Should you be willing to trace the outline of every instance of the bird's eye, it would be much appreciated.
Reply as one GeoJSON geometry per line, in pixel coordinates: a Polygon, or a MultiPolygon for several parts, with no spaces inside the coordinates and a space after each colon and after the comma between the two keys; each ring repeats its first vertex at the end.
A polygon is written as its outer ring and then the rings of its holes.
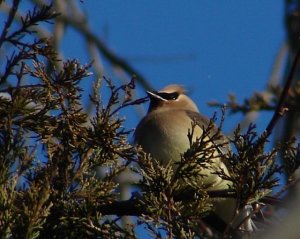
{"type": "Polygon", "coordinates": [[[175,92],[169,93],[163,92],[158,93],[159,96],[166,100],[177,100],[179,96],[179,93],[175,92]]]}

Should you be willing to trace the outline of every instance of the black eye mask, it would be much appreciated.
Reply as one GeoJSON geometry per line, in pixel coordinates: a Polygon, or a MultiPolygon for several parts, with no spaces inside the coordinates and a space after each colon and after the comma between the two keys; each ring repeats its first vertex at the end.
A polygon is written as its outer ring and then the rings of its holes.
{"type": "Polygon", "coordinates": [[[156,94],[166,100],[177,100],[179,96],[179,93],[175,92],[170,93],[162,92],[157,92],[156,94]]]}

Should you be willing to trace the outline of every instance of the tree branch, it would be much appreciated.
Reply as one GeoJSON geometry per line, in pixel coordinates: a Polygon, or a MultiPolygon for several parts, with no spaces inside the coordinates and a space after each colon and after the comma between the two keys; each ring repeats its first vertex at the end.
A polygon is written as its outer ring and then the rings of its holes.
{"type": "Polygon", "coordinates": [[[289,90],[291,86],[296,69],[297,66],[300,58],[300,49],[298,49],[290,71],[288,75],[287,79],[282,92],[278,103],[275,111],[272,118],[269,123],[264,132],[263,136],[264,138],[268,138],[271,134],[274,128],[278,121],[288,109],[285,107],[285,103],[289,93],[289,90]]]}
{"type": "Polygon", "coordinates": [[[121,68],[131,76],[134,75],[136,76],[138,82],[147,90],[152,90],[153,88],[151,86],[141,73],[140,73],[135,69],[126,61],[112,52],[108,48],[99,37],[94,34],[88,27],[84,22],[78,20],[72,19],[63,15],[58,18],[73,27],[77,30],[83,34],[88,41],[92,41],[103,55],[105,57],[114,65],[115,65],[121,68]]]}
{"type": "Polygon", "coordinates": [[[6,41],[6,36],[13,21],[16,13],[18,9],[18,6],[20,2],[20,0],[14,0],[11,8],[10,9],[7,21],[6,22],[0,37],[0,49],[5,39],[6,41]]]}

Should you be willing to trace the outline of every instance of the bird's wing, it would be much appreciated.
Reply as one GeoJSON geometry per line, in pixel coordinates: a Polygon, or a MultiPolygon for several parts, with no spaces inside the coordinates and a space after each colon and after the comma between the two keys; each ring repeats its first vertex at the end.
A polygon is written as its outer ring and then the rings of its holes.
{"type": "Polygon", "coordinates": [[[206,129],[208,128],[211,123],[212,127],[209,133],[209,136],[212,137],[216,137],[216,141],[215,139],[213,142],[217,148],[222,154],[226,154],[230,150],[228,138],[224,135],[214,123],[212,120],[204,116],[197,112],[191,111],[186,111],[188,116],[200,127],[205,130],[206,129]]]}

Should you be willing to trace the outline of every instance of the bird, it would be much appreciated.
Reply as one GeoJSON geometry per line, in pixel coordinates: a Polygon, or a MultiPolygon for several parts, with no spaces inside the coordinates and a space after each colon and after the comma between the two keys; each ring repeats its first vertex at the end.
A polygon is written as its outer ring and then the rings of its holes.
{"type": "MultiPolygon", "coordinates": [[[[192,129],[192,123],[196,122],[193,135],[193,142],[203,134],[203,129],[211,123],[210,119],[200,113],[198,108],[191,98],[187,96],[185,88],[180,85],[169,85],[158,91],[147,91],[150,101],[148,112],[137,125],[134,135],[134,143],[142,147],[143,151],[151,155],[152,158],[165,165],[172,161],[175,168],[176,162],[180,162],[182,156],[190,147],[189,139],[187,135],[192,129]]],[[[216,139],[214,150],[214,156],[210,163],[209,167],[205,167],[198,172],[205,176],[201,178],[201,183],[209,190],[220,190],[229,189],[233,182],[224,179],[212,172],[221,168],[225,174],[230,175],[225,161],[221,156],[222,153],[226,153],[230,148],[227,138],[221,133],[220,138],[216,139]]],[[[231,198],[223,198],[218,200],[213,201],[214,209],[215,214],[221,218],[225,223],[234,223],[236,227],[240,221],[232,222],[236,207],[236,201],[231,198]]],[[[215,125],[208,136],[209,137],[216,133],[218,129],[215,125]]]]}

